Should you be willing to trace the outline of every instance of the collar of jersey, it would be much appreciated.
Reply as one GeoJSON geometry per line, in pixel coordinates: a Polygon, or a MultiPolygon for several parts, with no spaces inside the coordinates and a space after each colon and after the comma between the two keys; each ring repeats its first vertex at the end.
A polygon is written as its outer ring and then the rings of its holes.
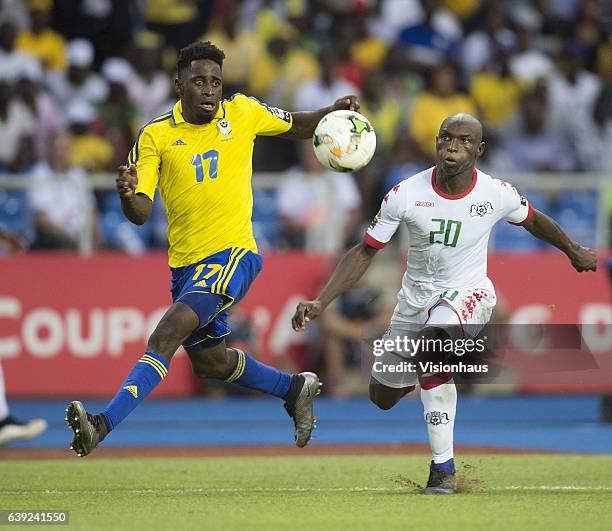
{"type": "MultiPolygon", "coordinates": [[[[184,118],[182,112],[182,105],[181,100],[178,100],[173,107],[172,111],[172,115],[175,125],[177,125],[180,123],[187,123],[184,118]]],[[[218,108],[213,120],[222,118],[224,111],[223,106],[221,101],[218,108]]],[[[196,124],[188,124],[191,125],[198,125],[196,124]]]]}
{"type": "Polygon", "coordinates": [[[436,183],[436,171],[437,167],[434,165],[432,172],[432,186],[435,192],[440,196],[444,198],[453,200],[460,199],[468,195],[472,191],[476,184],[477,180],[477,171],[474,167],[472,181],[468,189],[463,192],[459,194],[450,194],[446,193],[439,189],[436,183]]]}

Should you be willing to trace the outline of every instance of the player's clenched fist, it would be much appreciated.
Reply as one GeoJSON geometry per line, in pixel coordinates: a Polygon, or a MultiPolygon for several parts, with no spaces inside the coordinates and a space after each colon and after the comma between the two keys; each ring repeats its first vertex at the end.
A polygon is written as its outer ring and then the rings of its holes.
{"type": "Polygon", "coordinates": [[[121,198],[129,198],[134,196],[138,182],[137,175],[137,170],[135,165],[130,165],[129,167],[125,166],[121,166],[118,168],[119,174],[116,180],[116,184],[117,190],[121,198]]]}
{"type": "Polygon", "coordinates": [[[595,252],[589,248],[578,246],[578,248],[570,257],[572,265],[578,272],[591,271],[596,271],[597,267],[597,257],[595,252]]]}
{"type": "Polygon", "coordinates": [[[304,330],[306,323],[318,317],[322,310],[321,302],[317,300],[312,301],[300,302],[297,306],[296,311],[292,319],[292,326],[295,331],[304,330]]]}

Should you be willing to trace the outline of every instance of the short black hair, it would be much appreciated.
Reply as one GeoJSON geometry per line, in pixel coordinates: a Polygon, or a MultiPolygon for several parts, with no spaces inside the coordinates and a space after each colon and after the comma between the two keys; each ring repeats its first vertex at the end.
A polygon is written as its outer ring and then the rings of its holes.
{"type": "Polygon", "coordinates": [[[178,56],[177,65],[177,72],[180,77],[181,72],[190,67],[192,60],[208,59],[216,62],[221,69],[225,56],[224,52],[209,41],[206,42],[195,42],[181,49],[178,56]]]}

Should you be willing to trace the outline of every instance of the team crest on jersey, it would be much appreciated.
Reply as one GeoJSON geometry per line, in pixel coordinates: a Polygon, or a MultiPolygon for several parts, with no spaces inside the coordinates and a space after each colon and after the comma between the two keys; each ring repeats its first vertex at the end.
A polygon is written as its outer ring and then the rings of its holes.
{"type": "Polygon", "coordinates": [[[225,136],[226,138],[230,135],[232,131],[231,126],[229,120],[225,119],[223,119],[218,122],[218,126],[219,132],[225,136]]]}
{"type": "Polygon", "coordinates": [[[378,222],[381,218],[381,211],[379,210],[375,217],[372,220],[369,225],[369,230],[371,230],[376,226],[378,222]]]}
{"type": "Polygon", "coordinates": [[[489,202],[483,202],[471,205],[470,210],[470,216],[478,216],[482,217],[486,214],[491,214],[493,211],[493,205],[489,202]]]}

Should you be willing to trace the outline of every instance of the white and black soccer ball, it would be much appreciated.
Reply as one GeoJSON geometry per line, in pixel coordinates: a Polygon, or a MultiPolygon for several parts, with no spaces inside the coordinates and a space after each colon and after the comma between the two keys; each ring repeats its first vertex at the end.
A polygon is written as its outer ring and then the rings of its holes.
{"type": "Polygon", "coordinates": [[[336,110],[323,117],[316,128],[313,137],[313,146],[316,157],[324,166],[334,171],[345,172],[357,171],[367,165],[373,156],[376,148],[376,135],[370,122],[362,115],[354,111],[346,110],[336,110]]]}

